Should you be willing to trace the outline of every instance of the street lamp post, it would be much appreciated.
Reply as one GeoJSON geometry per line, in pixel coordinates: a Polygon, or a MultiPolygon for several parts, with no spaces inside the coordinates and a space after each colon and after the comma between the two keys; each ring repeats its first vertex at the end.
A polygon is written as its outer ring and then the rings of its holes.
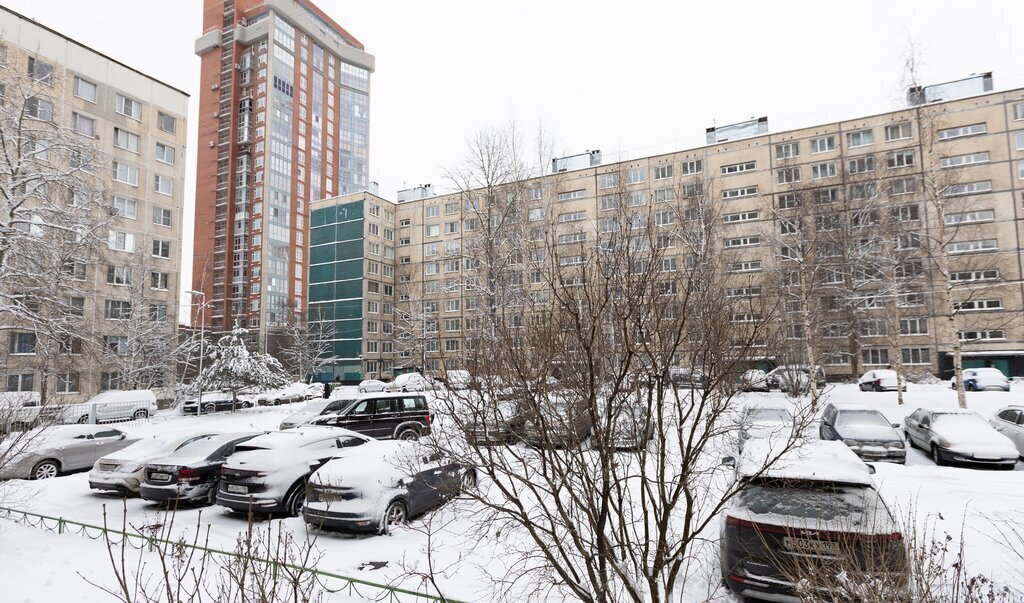
{"type": "Polygon", "coordinates": [[[197,296],[201,298],[200,309],[200,355],[198,371],[199,389],[196,412],[197,416],[201,414],[202,410],[202,404],[203,386],[202,377],[203,365],[205,354],[205,293],[201,291],[190,290],[186,292],[192,296],[197,296]]]}

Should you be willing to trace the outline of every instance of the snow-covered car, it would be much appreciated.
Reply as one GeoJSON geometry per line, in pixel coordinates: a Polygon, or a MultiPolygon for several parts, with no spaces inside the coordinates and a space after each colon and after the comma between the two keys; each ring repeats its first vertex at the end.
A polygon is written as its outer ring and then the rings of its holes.
{"type": "MultiPolygon", "coordinates": [[[[896,391],[899,387],[899,379],[896,371],[889,369],[878,369],[865,372],[858,380],[858,386],[861,391],[873,391],[877,392],[890,391],[896,391]]],[[[907,389],[906,381],[903,379],[903,392],[907,389]]]]}
{"type": "Polygon", "coordinates": [[[1020,405],[1012,405],[1000,409],[990,421],[994,429],[1010,439],[1016,446],[1021,458],[1024,459],[1024,406],[1020,405]]]}
{"type": "Polygon", "coordinates": [[[744,372],[741,376],[739,382],[740,390],[746,392],[766,392],[770,391],[768,380],[766,372],[760,369],[751,369],[744,372]]]}
{"type": "Polygon", "coordinates": [[[522,440],[533,447],[572,447],[580,444],[592,434],[592,421],[590,416],[582,402],[567,400],[554,396],[531,404],[525,410],[525,419],[522,430],[522,440]]]}
{"type": "Polygon", "coordinates": [[[981,415],[965,409],[953,408],[932,409],[920,408],[904,419],[904,433],[909,444],[930,453],[937,466],[952,462],[996,466],[1010,470],[1014,468],[1020,453],[1011,439],[995,430],[981,415]]]}
{"type": "Polygon", "coordinates": [[[388,385],[388,391],[394,392],[425,391],[432,388],[431,383],[422,375],[418,373],[412,372],[410,373],[404,373],[394,378],[392,382],[388,385]]]}
{"type": "Polygon", "coordinates": [[[344,398],[340,397],[336,398],[332,397],[331,399],[318,399],[310,401],[296,412],[290,415],[283,420],[279,428],[282,430],[294,428],[307,423],[324,415],[334,414],[338,413],[355,401],[356,398],[352,397],[344,398]]]}
{"type": "Polygon", "coordinates": [[[468,443],[476,445],[499,445],[513,442],[520,437],[525,418],[514,401],[498,401],[485,403],[465,409],[463,413],[462,424],[465,430],[468,443]]]}
{"type": "Polygon", "coordinates": [[[168,455],[148,463],[145,469],[145,478],[140,487],[140,494],[143,499],[163,503],[213,503],[220,478],[220,471],[225,459],[233,453],[237,446],[257,436],[257,433],[229,433],[205,436],[194,440],[180,447],[168,455]]]}
{"type": "Polygon", "coordinates": [[[668,372],[668,376],[674,387],[696,389],[703,387],[706,377],[705,373],[700,368],[676,367],[671,367],[668,372]]]}
{"type": "Polygon", "coordinates": [[[305,385],[304,399],[309,400],[317,398],[324,398],[325,382],[313,382],[305,385]]]}
{"type": "Polygon", "coordinates": [[[42,421],[51,420],[58,423],[92,423],[96,424],[120,421],[146,419],[158,411],[155,393],[150,390],[108,390],[100,393],[81,404],[41,407],[39,416],[42,421]]]}
{"type": "Polygon", "coordinates": [[[842,443],[833,441],[808,441],[795,449],[776,448],[771,440],[751,441],[739,459],[725,459],[735,465],[738,493],[721,515],[720,564],[722,578],[729,590],[747,600],[798,601],[796,582],[812,575],[822,582],[804,586],[830,594],[849,594],[849,600],[859,600],[857,579],[871,579],[874,591],[894,594],[889,600],[909,600],[907,559],[903,539],[894,517],[875,487],[869,467],[842,443]],[[800,574],[802,566],[792,565],[793,558],[807,564],[807,573],[800,574]],[[846,568],[838,559],[847,559],[856,566],[846,568]],[[779,456],[778,460],[766,468],[766,460],[779,456]]]}
{"type": "Polygon", "coordinates": [[[309,475],[344,449],[366,444],[371,438],[345,429],[304,425],[298,428],[264,434],[253,439],[238,447],[236,451],[225,463],[221,471],[221,481],[216,497],[216,503],[236,512],[298,516],[306,499],[306,485],[309,475]]]}
{"type": "Polygon", "coordinates": [[[200,409],[200,401],[198,397],[189,399],[184,402],[181,408],[183,414],[208,414],[216,412],[231,411],[246,408],[251,408],[255,406],[255,402],[250,399],[240,398],[235,398],[231,392],[214,391],[216,392],[206,392],[202,396],[200,409]]]}
{"type": "Polygon", "coordinates": [[[455,390],[466,390],[472,385],[472,377],[469,371],[465,370],[450,370],[446,372],[445,380],[449,388],[455,390]]]}
{"type": "Polygon", "coordinates": [[[785,392],[794,393],[804,393],[810,390],[810,378],[808,372],[802,367],[795,365],[784,365],[775,368],[768,372],[765,377],[770,389],[778,389],[785,392]]]}
{"type": "Polygon", "coordinates": [[[305,523],[311,527],[355,531],[385,533],[414,517],[437,507],[475,485],[477,476],[473,468],[460,465],[441,453],[411,442],[393,441],[375,441],[345,452],[318,469],[309,479],[309,499],[302,511],[305,523]]]}
{"type": "Polygon", "coordinates": [[[41,396],[39,392],[0,392],[0,434],[9,431],[24,431],[37,426],[41,408],[40,403],[41,396]]]}
{"type": "Polygon", "coordinates": [[[646,447],[653,436],[655,427],[647,405],[632,399],[626,399],[621,402],[612,410],[611,433],[607,434],[609,445],[615,450],[640,450],[646,447]]]}
{"type": "Polygon", "coordinates": [[[896,428],[898,424],[892,424],[877,410],[862,404],[850,403],[828,403],[823,411],[819,427],[819,437],[823,440],[839,440],[852,449],[859,457],[868,462],[881,461],[900,463],[906,463],[906,447],[896,428]]]}
{"type": "Polygon", "coordinates": [[[275,389],[260,393],[256,397],[257,404],[261,406],[287,404],[299,402],[306,400],[309,389],[309,385],[301,382],[296,382],[285,386],[281,388],[275,389]]]}
{"type": "MultiPolygon", "coordinates": [[[[1010,384],[1008,379],[999,369],[992,367],[963,369],[962,372],[964,383],[964,390],[969,391],[998,390],[1008,392],[1010,391],[1010,384]]],[[[957,389],[957,383],[955,375],[951,380],[951,389],[957,389]]]]}
{"type": "Polygon", "coordinates": [[[119,430],[106,426],[87,425],[57,425],[38,428],[20,440],[24,445],[13,458],[5,459],[0,469],[0,479],[45,479],[57,477],[61,473],[90,468],[99,457],[112,453],[127,447],[137,440],[119,430]]]}
{"type": "Polygon", "coordinates": [[[358,393],[383,392],[388,390],[388,384],[382,381],[375,379],[368,379],[360,382],[358,386],[358,393]]]}
{"type": "Polygon", "coordinates": [[[749,440],[760,439],[778,439],[784,441],[792,437],[794,429],[794,418],[789,409],[784,405],[765,402],[747,406],[741,411],[736,430],[736,441],[737,447],[741,452],[749,440]]]}
{"type": "Polygon", "coordinates": [[[148,463],[172,453],[176,450],[194,441],[214,435],[210,433],[197,433],[191,432],[175,435],[169,434],[162,434],[141,439],[129,446],[113,454],[102,457],[97,460],[89,474],[89,485],[91,489],[103,491],[112,491],[124,494],[138,494],[145,477],[145,468],[148,463]]]}

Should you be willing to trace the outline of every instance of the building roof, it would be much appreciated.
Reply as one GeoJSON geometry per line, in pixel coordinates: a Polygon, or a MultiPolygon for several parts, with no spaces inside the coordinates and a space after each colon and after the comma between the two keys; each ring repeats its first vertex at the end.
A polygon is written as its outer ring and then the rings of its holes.
{"type": "Polygon", "coordinates": [[[18,18],[31,23],[35,26],[54,34],[86,50],[142,76],[183,95],[189,98],[190,94],[182,90],[139,70],[95,49],[80,42],[31,18],[10,9],[5,6],[0,5],[0,9],[18,18]]]}

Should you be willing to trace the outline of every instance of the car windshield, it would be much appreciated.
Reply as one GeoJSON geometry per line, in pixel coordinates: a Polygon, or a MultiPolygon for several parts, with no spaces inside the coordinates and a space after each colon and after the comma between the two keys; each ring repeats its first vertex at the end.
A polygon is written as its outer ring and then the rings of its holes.
{"type": "Polygon", "coordinates": [[[788,410],[780,408],[753,408],[747,410],[747,420],[754,422],[788,422],[793,419],[788,410]]]}
{"type": "Polygon", "coordinates": [[[833,524],[849,530],[860,530],[874,528],[879,520],[888,520],[888,515],[878,494],[873,488],[857,485],[848,485],[825,482],[795,480],[757,479],[750,482],[740,494],[740,505],[753,515],[780,516],[833,524]]]}
{"type": "Polygon", "coordinates": [[[890,427],[889,422],[879,412],[871,410],[851,410],[839,412],[836,422],[837,426],[865,425],[880,426],[890,427]]]}
{"type": "Polygon", "coordinates": [[[332,401],[326,400],[318,400],[307,403],[299,412],[303,413],[318,414],[332,401]]]}

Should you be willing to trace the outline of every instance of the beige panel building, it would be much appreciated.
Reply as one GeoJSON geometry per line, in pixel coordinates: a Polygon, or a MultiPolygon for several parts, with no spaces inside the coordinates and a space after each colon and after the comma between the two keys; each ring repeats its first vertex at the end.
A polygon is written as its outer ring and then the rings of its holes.
{"type": "MultiPolygon", "coordinates": [[[[619,228],[611,218],[627,210],[631,228],[685,230],[704,201],[712,206],[724,269],[735,284],[727,295],[776,295],[787,322],[805,306],[781,285],[796,269],[795,249],[816,248],[838,268],[857,260],[846,257],[851,251],[890,261],[892,287],[886,289],[876,267],[857,268],[849,283],[831,282],[826,271],[819,273],[820,288],[807,294],[819,358],[829,374],[837,377],[902,362],[908,371],[950,375],[953,341],[961,340],[965,367],[992,365],[1011,375],[1024,375],[1024,335],[1021,231],[1024,208],[1024,89],[992,93],[989,86],[969,96],[881,114],[772,134],[765,119],[709,131],[705,147],[604,165],[593,152],[583,156],[583,168],[571,160],[566,170],[498,188],[523,197],[526,238],[538,248],[547,242],[562,266],[573,266],[579,249],[601,245],[602,235],[619,228]],[[957,311],[954,329],[945,315],[942,294],[949,283],[957,311]],[[846,251],[836,250],[838,232],[846,232],[846,251]]],[[[395,341],[394,373],[422,368],[429,372],[457,368],[461,341],[471,333],[474,299],[465,283],[474,277],[464,246],[482,231],[470,207],[488,203],[484,190],[435,196],[423,188],[398,194],[394,331],[425,334],[395,341]]],[[[688,258],[684,248],[664,239],[665,270],[686,270],[688,258]]],[[[785,326],[797,359],[804,331],[795,319],[785,326]]],[[[770,366],[785,359],[756,357],[750,363],[770,366]]],[[[390,377],[380,363],[374,362],[372,376],[390,377]]],[[[524,272],[538,288],[541,280],[527,267],[524,272]]]]}
{"type": "MultiPolygon", "coordinates": [[[[146,313],[154,320],[167,324],[172,339],[176,333],[180,279],[188,94],[10,10],[0,6],[0,48],[5,68],[13,74],[43,73],[53,107],[53,122],[68,125],[84,139],[92,139],[99,152],[94,164],[116,218],[109,230],[109,243],[99,263],[75,268],[75,277],[86,296],[75,301],[84,317],[82,338],[117,353],[124,344],[124,324],[116,318],[125,301],[136,297],[134,311],[146,313]],[[127,283],[146,284],[135,288],[142,293],[129,293],[127,283]]],[[[10,391],[40,391],[45,378],[51,404],[84,400],[103,390],[121,387],[117,369],[84,352],[80,358],[66,359],[60,372],[44,375],[38,369],[36,355],[10,341],[4,344],[1,366],[7,372],[0,384],[10,391]]],[[[166,374],[167,385],[173,384],[173,365],[166,374]]]]}

